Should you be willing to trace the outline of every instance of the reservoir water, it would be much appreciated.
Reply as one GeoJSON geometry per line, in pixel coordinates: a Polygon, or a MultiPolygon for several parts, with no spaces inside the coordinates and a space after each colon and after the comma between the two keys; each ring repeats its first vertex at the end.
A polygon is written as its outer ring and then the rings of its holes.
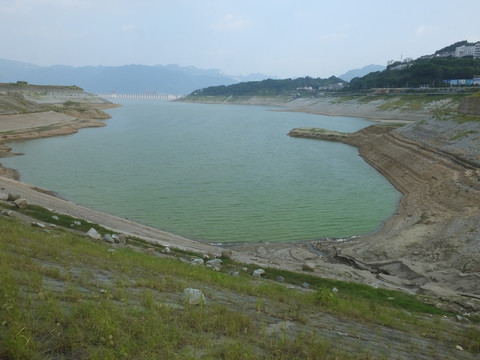
{"type": "Polygon", "coordinates": [[[356,148],[337,143],[287,137],[287,133],[294,127],[319,127],[351,133],[372,123],[361,119],[275,111],[272,107],[194,104],[159,101],[124,101],[122,107],[108,110],[112,117],[103,128],[84,129],[73,135],[12,143],[13,151],[25,155],[2,159],[4,166],[19,169],[22,181],[55,191],[64,198],[91,208],[124,217],[193,239],[211,242],[241,242],[314,240],[325,237],[343,237],[375,231],[394,211],[400,195],[389,182],[360,158],[356,148]]]}

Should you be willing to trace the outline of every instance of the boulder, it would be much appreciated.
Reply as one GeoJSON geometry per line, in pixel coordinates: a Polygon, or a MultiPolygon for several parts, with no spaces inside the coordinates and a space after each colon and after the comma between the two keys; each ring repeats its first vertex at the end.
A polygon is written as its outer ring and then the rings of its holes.
{"type": "Polygon", "coordinates": [[[163,252],[167,254],[171,252],[170,248],[168,246],[164,248],[163,251],[163,252]]]}
{"type": "Polygon", "coordinates": [[[206,263],[206,267],[210,268],[216,271],[220,271],[221,269],[222,260],[217,258],[211,260],[208,260],[206,263]]]}
{"type": "Polygon", "coordinates": [[[151,247],[147,248],[145,251],[147,254],[154,255],[156,254],[155,249],[151,247]]]}
{"type": "Polygon", "coordinates": [[[10,210],[3,210],[2,209],[1,214],[7,216],[12,217],[14,216],[14,212],[10,210]]]}
{"type": "Polygon", "coordinates": [[[104,234],[103,239],[104,241],[109,243],[113,243],[115,242],[112,236],[113,235],[108,234],[104,234]]]}
{"type": "Polygon", "coordinates": [[[17,194],[8,193],[7,199],[8,201],[12,201],[12,202],[21,198],[21,196],[17,194]]]}
{"type": "Polygon", "coordinates": [[[261,247],[257,248],[257,251],[256,252],[258,257],[266,258],[268,257],[268,253],[266,249],[262,246],[260,246],[261,247]]]}
{"type": "Polygon", "coordinates": [[[55,215],[53,215],[52,218],[53,220],[58,221],[59,219],[59,217],[55,215]]]}
{"type": "Polygon", "coordinates": [[[252,276],[255,277],[261,277],[264,273],[265,275],[265,271],[264,270],[260,268],[261,269],[257,269],[253,271],[252,276]]]}
{"type": "Polygon", "coordinates": [[[119,237],[119,243],[123,245],[126,245],[127,243],[127,238],[125,234],[121,234],[117,237],[119,237]]]}
{"type": "Polygon", "coordinates": [[[18,208],[23,209],[27,207],[28,205],[28,204],[27,200],[23,198],[19,198],[14,201],[14,203],[18,208]]]}
{"type": "Polygon", "coordinates": [[[199,258],[196,258],[192,260],[192,264],[197,265],[202,265],[204,264],[204,260],[199,258]]]}
{"type": "Polygon", "coordinates": [[[232,251],[230,250],[222,250],[221,253],[221,257],[226,259],[230,259],[232,255],[232,251]]]}
{"type": "Polygon", "coordinates": [[[90,228],[86,234],[89,237],[93,239],[97,240],[101,239],[101,235],[93,228],[90,228]]]}
{"type": "Polygon", "coordinates": [[[38,222],[34,222],[30,225],[33,227],[44,229],[46,226],[42,223],[38,222]]]}
{"type": "Polygon", "coordinates": [[[206,301],[205,297],[201,291],[202,290],[191,288],[186,288],[185,290],[184,288],[182,299],[184,303],[191,305],[202,305],[200,304],[206,305],[206,301]]]}
{"type": "Polygon", "coordinates": [[[306,271],[310,271],[312,272],[314,271],[316,266],[315,265],[314,263],[310,262],[305,262],[302,266],[302,270],[306,271]]]}

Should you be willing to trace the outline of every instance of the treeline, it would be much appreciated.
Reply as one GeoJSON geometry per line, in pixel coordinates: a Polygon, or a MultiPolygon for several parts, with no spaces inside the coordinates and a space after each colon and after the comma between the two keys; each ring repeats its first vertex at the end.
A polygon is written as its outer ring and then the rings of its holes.
{"type": "Polygon", "coordinates": [[[351,80],[348,90],[358,90],[375,88],[400,87],[415,87],[426,86],[435,87],[444,86],[443,80],[462,79],[471,79],[476,75],[480,75],[480,59],[475,59],[471,57],[458,58],[448,57],[440,57],[428,59],[418,59],[413,62],[404,64],[398,63],[392,64],[385,70],[381,72],[374,72],[360,78],[355,78],[351,80]]]}
{"type": "Polygon", "coordinates": [[[291,79],[269,79],[258,81],[243,82],[226,86],[226,85],[209,87],[192,92],[191,95],[198,95],[215,96],[219,95],[224,96],[245,96],[266,95],[271,96],[275,95],[290,94],[295,91],[300,90],[309,90],[307,89],[318,90],[324,88],[334,87],[340,84],[344,85],[348,83],[334,76],[327,79],[306,77],[291,79]]]}

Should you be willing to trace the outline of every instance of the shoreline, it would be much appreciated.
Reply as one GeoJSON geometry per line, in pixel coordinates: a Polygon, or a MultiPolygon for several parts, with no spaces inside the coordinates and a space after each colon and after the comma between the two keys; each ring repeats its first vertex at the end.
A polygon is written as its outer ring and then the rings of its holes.
{"type": "MultiPolygon", "coordinates": [[[[100,224],[108,228],[137,236],[159,244],[202,253],[210,252],[218,256],[225,247],[232,250],[232,260],[300,272],[306,261],[315,264],[314,275],[342,280],[364,283],[377,287],[382,287],[442,298],[454,299],[466,308],[480,309],[480,304],[471,304],[480,294],[477,289],[478,271],[474,268],[467,272],[458,270],[459,265],[451,266],[449,259],[431,259],[428,254],[428,243],[448,227],[447,222],[453,222],[457,219],[472,220],[480,213],[474,210],[466,213],[459,210],[451,211],[440,202],[431,201],[420,193],[424,187],[415,192],[410,188],[411,184],[400,179],[403,170],[395,171],[395,162],[401,160],[395,152],[404,151],[409,154],[420,152],[428,159],[422,166],[431,166],[441,155],[395,133],[383,126],[373,125],[353,134],[346,139],[335,139],[356,147],[364,160],[390,181],[402,195],[393,214],[374,232],[359,236],[353,236],[345,242],[323,240],[310,242],[230,244],[214,245],[188,239],[124,219],[85,208],[62,199],[38,192],[33,186],[16,181],[0,177],[0,192],[21,192],[28,200],[41,206],[100,224]],[[419,242],[408,238],[419,236],[426,237],[419,242]],[[421,247],[425,248],[425,254],[418,254],[421,247]],[[428,210],[432,204],[435,211],[428,210]]],[[[14,134],[15,138],[7,137],[8,141],[31,139],[41,137],[72,134],[82,127],[106,126],[102,120],[97,119],[93,122],[81,121],[69,121],[45,132],[29,131],[19,134],[14,134]]],[[[451,171],[459,176],[462,171],[461,166],[452,164],[448,160],[442,160],[443,168],[435,172],[437,180],[443,171],[449,171],[448,176],[443,176],[445,181],[451,181],[451,171]]],[[[378,117],[360,115],[355,116],[376,122],[378,117]]],[[[398,119],[381,119],[394,125],[398,119]]],[[[437,248],[438,240],[434,246],[429,245],[433,252],[437,248]]],[[[475,208],[475,204],[468,200],[469,208],[475,208]]],[[[278,111],[303,111],[290,108],[278,111]]],[[[0,146],[6,142],[2,135],[0,146]]],[[[475,202],[479,191],[475,190],[475,202]]],[[[0,167],[0,176],[4,175],[0,167]]],[[[465,253],[469,248],[461,249],[465,253]]],[[[336,116],[353,116],[348,114],[336,116]]]]}

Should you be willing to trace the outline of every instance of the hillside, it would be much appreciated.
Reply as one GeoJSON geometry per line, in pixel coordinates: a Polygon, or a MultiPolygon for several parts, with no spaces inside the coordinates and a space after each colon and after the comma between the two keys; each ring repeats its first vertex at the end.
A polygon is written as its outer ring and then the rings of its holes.
{"type": "Polygon", "coordinates": [[[112,233],[95,224],[33,206],[21,210],[7,200],[7,194],[0,191],[0,296],[0,358],[56,359],[60,358],[197,359],[225,358],[232,359],[297,358],[320,359],[374,359],[385,357],[410,360],[412,353],[424,359],[443,357],[472,360],[480,351],[478,324],[464,316],[456,316],[427,305],[410,295],[342,282],[321,279],[306,272],[302,274],[266,268],[263,276],[252,276],[256,267],[235,262],[230,259],[173,250],[128,237],[125,244],[88,239],[79,230],[95,227],[102,233],[112,233]],[[199,291],[200,300],[185,295],[199,291]],[[69,224],[76,224],[74,231],[69,224]]]}
{"type": "MultiPolygon", "coordinates": [[[[4,144],[9,141],[75,133],[81,128],[105,126],[104,120],[111,117],[102,110],[117,106],[95,95],[84,92],[81,88],[74,86],[56,86],[34,85],[23,83],[16,83],[10,84],[0,83],[0,158],[4,156],[10,156],[10,148],[4,144]]],[[[0,166],[0,176],[18,177],[15,171],[0,166]]]]}

